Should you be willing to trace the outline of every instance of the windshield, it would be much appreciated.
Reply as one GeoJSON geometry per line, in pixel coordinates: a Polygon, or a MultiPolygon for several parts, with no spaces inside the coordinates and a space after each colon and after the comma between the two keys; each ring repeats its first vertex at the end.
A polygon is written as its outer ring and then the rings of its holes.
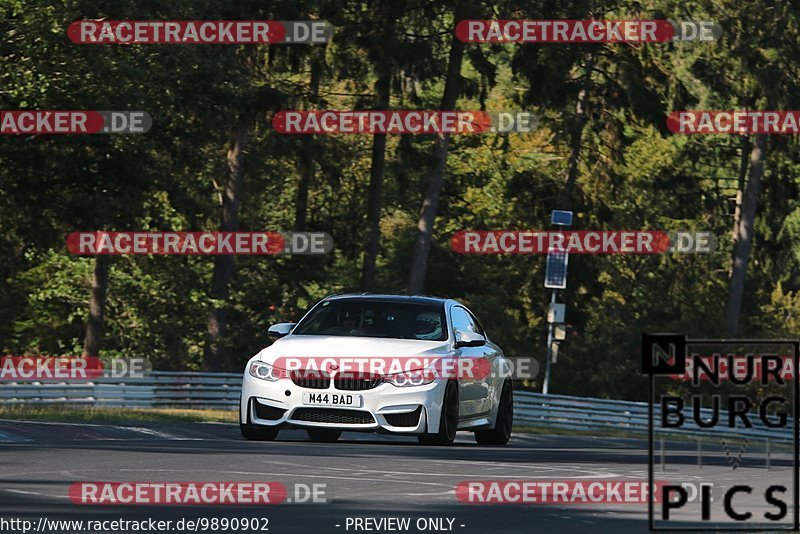
{"type": "Polygon", "coordinates": [[[368,299],[337,299],[325,301],[311,312],[309,316],[303,319],[293,331],[291,335],[321,335],[425,340],[434,341],[447,341],[447,332],[444,305],[383,301],[368,299]]]}

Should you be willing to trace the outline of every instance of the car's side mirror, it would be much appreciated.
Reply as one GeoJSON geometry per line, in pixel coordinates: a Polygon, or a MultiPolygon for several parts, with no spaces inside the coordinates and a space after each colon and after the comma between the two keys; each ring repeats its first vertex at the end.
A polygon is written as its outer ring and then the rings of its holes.
{"type": "Polygon", "coordinates": [[[456,330],[455,337],[456,342],[455,345],[456,348],[465,347],[478,347],[486,344],[486,338],[480,334],[473,332],[469,332],[461,330],[456,330]]]}
{"type": "Polygon", "coordinates": [[[285,336],[289,334],[296,324],[297,323],[277,323],[277,324],[270,326],[267,332],[269,337],[277,339],[285,336]]]}

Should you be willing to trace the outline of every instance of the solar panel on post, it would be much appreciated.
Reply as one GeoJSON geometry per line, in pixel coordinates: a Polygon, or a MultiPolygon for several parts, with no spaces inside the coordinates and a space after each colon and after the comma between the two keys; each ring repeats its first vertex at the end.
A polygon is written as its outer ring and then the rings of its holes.
{"type": "Polygon", "coordinates": [[[546,265],[546,270],[544,287],[555,289],[566,289],[568,259],[569,255],[561,249],[553,247],[548,250],[546,265]]]}

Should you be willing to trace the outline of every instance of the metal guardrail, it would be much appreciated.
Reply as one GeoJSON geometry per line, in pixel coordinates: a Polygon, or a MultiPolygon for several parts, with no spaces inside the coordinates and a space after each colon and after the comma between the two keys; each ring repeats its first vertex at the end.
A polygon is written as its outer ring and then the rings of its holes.
{"type": "MultiPolygon", "coordinates": [[[[580,431],[595,431],[599,434],[616,432],[638,434],[648,433],[649,415],[649,403],[556,395],[544,395],[537,393],[515,392],[515,425],[520,425],[543,428],[553,428],[580,431]]],[[[729,438],[768,439],[772,441],[791,443],[793,425],[790,417],[786,426],[778,428],[768,427],[759,419],[751,419],[752,428],[729,428],[715,425],[713,431],[701,429],[695,422],[692,415],[690,406],[683,410],[684,422],[680,428],[664,429],[658,428],[654,434],[656,438],[673,436],[729,438]]],[[[705,422],[714,417],[711,409],[702,409],[700,415],[705,422]]],[[[661,417],[660,406],[656,405],[654,409],[654,419],[657,423],[661,417]]],[[[728,417],[727,411],[722,410],[718,414],[720,421],[726,421],[728,417]]]]}
{"type": "MultiPolygon", "coordinates": [[[[154,407],[207,408],[235,409],[239,399],[242,376],[238,373],[162,372],[149,372],[140,377],[117,378],[105,377],[83,382],[0,382],[0,405],[19,404],[84,405],[88,406],[144,408],[154,407]]],[[[648,403],[535,393],[516,391],[515,395],[515,425],[545,428],[595,432],[600,435],[620,432],[646,435],[648,429],[648,403]]],[[[791,424],[783,428],[768,428],[759,420],[752,420],[753,427],[732,429],[716,427],[713,433],[715,437],[731,437],[792,442],[791,424]]],[[[682,428],[671,430],[658,430],[658,436],[680,435],[689,436],[708,436],[709,431],[698,428],[688,410],[684,414],[685,422],[682,428]]],[[[700,413],[705,420],[712,416],[711,410],[705,409],[700,413]]],[[[656,405],[653,416],[660,419],[660,408],[656,405]]],[[[719,418],[727,418],[727,412],[722,411],[719,418]]]]}
{"type": "Polygon", "coordinates": [[[127,407],[134,408],[157,407],[202,408],[236,408],[241,390],[242,375],[237,373],[168,372],[149,372],[140,377],[126,377],[122,378],[102,377],[89,381],[71,382],[0,382],[0,404],[37,404],[82,405],[102,407],[127,407]]]}

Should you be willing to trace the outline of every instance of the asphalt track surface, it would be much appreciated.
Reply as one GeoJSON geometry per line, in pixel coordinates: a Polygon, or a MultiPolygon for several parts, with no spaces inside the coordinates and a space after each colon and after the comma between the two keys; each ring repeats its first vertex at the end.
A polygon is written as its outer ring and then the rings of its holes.
{"type": "MultiPolygon", "coordinates": [[[[647,441],[616,438],[515,435],[507,447],[497,448],[477,446],[470,433],[460,433],[455,447],[419,446],[415,439],[346,432],[337,444],[311,443],[303,431],[283,431],[276,442],[252,442],[241,439],[237,425],[204,423],[156,424],[128,426],[0,421],[0,519],[16,518],[37,523],[40,518],[74,520],[154,519],[169,520],[221,517],[268,517],[268,533],[291,533],[398,532],[390,530],[357,530],[347,526],[348,518],[411,517],[410,532],[420,532],[414,523],[421,518],[452,518],[452,529],[428,529],[424,532],[498,533],[563,532],[647,532],[647,505],[619,504],[583,504],[579,505],[513,504],[498,505],[461,503],[453,490],[460,481],[479,479],[647,479],[647,441]],[[106,506],[73,504],[66,495],[70,484],[79,481],[278,481],[285,485],[327,483],[329,503],[255,506],[106,506]]],[[[715,467],[712,462],[704,466],[704,473],[731,473],[732,480],[763,479],[765,472],[756,454],[732,473],[722,461],[715,467]]],[[[696,460],[691,444],[671,444],[665,459],[668,469],[658,478],[669,478],[670,468],[693,467],[696,460]]],[[[778,456],[773,455],[771,476],[779,476],[786,468],[778,456]]]]}

